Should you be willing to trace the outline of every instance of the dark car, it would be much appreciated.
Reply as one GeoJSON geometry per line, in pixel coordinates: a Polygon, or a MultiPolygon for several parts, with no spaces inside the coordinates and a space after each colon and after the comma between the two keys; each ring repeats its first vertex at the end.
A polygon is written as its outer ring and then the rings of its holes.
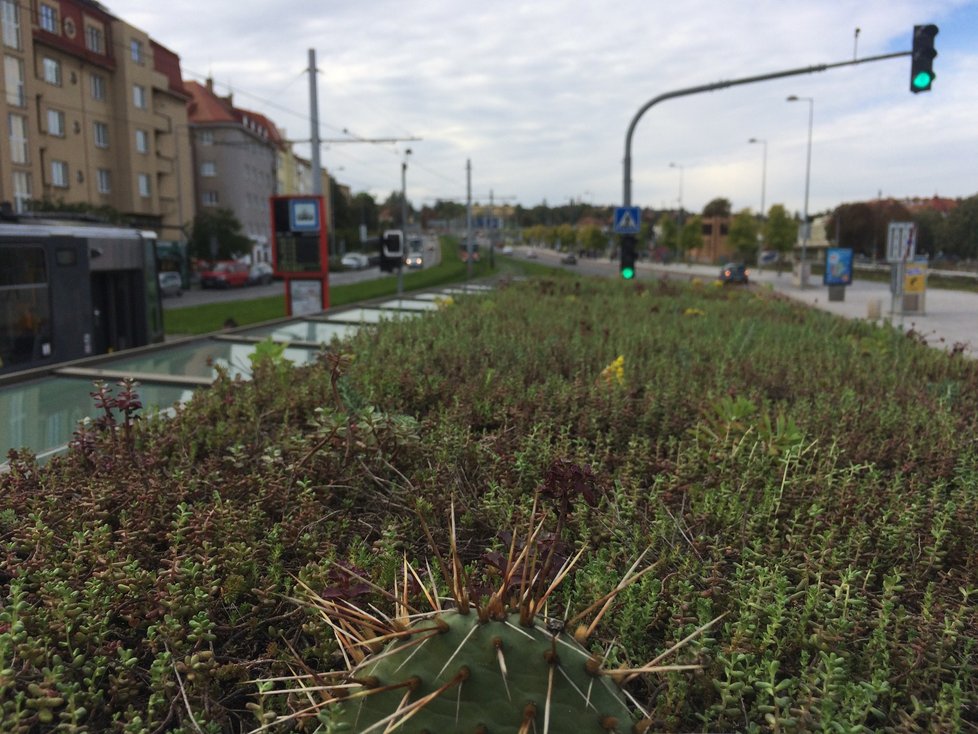
{"type": "Polygon", "coordinates": [[[720,277],[721,282],[733,284],[747,284],[749,281],[749,271],[745,265],[740,263],[726,263],[721,270],[720,277]]]}
{"type": "Polygon", "coordinates": [[[562,257],[560,263],[565,264],[572,265],[577,264],[577,257],[572,253],[568,253],[562,257]]]}

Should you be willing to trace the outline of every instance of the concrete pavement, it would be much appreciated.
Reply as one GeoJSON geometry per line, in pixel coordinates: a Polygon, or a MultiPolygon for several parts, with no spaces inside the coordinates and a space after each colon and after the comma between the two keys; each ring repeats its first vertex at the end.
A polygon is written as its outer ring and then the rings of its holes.
{"type": "MultiPolygon", "coordinates": [[[[771,269],[760,270],[751,268],[751,282],[762,284],[799,301],[846,318],[858,318],[882,323],[887,321],[903,330],[913,329],[924,337],[929,345],[948,351],[956,349],[973,358],[978,358],[978,293],[944,289],[928,288],[925,297],[925,312],[921,314],[891,313],[892,300],[888,283],[859,280],[857,271],[853,284],[847,287],[843,301],[829,301],[828,288],[821,283],[821,276],[813,276],[808,288],[802,289],[794,285],[790,272],[779,275],[771,269]]],[[[666,265],[640,262],[639,273],[664,273],[686,278],[693,276],[711,280],[716,279],[721,269],[717,266],[693,265],[666,265]]]]}

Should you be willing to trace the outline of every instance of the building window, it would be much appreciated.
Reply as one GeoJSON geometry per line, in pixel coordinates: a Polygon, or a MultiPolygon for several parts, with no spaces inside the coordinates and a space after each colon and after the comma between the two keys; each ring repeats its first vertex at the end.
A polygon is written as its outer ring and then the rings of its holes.
{"type": "Polygon", "coordinates": [[[10,113],[8,117],[11,162],[15,164],[25,165],[29,164],[27,138],[27,120],[25,117],[10,113]]]}
{"type": "Polygon", "coordinates": [[[132,60],[140,65],[144,62],[143,47],[142,41],[132,38],[130,46],[132,60]]]}
{"type": "Polygon", "coordinates": [[[109,169],[97,169],[97,191],[102,194],[107,194],[111,192],[111,177],[109,169]]]}
{"type": "Polygon", "coordinates": [[[47,130],[48,134],[60,137],[64,137],[65,133],[65,120],[63,111],[52,109],[47,110],[47,130]]]}
{"type": "Polygon", "coordinates": [[[61,188],[67,188],[69,184],[68,169],[68,165],[65,161],[51,160],[51,182],[53,186],[61,188]]]}
{"type": "Polygon", "coordinates": [[[206,177],[212,177],[216,176],[216,164],[211,161],[206,161],[201,163],[200,170],[201,176],[206,177]]]}
{"type": "Polygon", "coordinates": [[[4,69],[6,92],[6,101],[8,105],[15,107],[26,107],[26,96],[24,82],[24,67],[22,59],[7,55],[4,58],[4,69]]]}
{"type": "Polygon", "coordinates": [[[103,122],[96,121],[93,123],[94,133],[94,138],[95,146],[99,148],[109,148],[109,133],[108,124],[103,122]]]}
{"type": "Polygon", "coordinates": [[[202,205],[210,207],[214,207],[218,206],[219,202],[218,193],[217,191],[204,191],[202,197],[202,205]]]}
{"type": "Polygon", "coordinates": [[[32,197],[31,190],[31,181],[29,172],[19,171],[14,171],[12,175],[14,194],[14,199],[15,209],[17,213],[25,213],[28,209],[28,203],[32,197]]]}
{"type": "Polygon", "coordinates": [[[133,102],[135,106],[140,109],[145,109],[148,107],[146,90],[145,86],[138,85],[133,85],[133,102]]]}
{"type": "Polygon", "coordinates": [[[104,53],[103,31],[100,27],[92,25],[86,25],[85,30],[85,34],[86,48],[90,51],[101,54],[104,53]]]}
{"type": "Polygon", "coordinates": [[[138,186],[138,190],[140,197],[149,198],[151,194],[150,181],[150,177],[148,174],[140,173],[137,180],[138,186]]]}
{"type": "Polygon", "coordinates": [[[42,29],[51,33],[57,33],[58,25],[56,9],[52,6],[41,2],[39,14],[39,24],[42,29]]]}
{"type": "Polygon", "coordinates": [[[43,60],[43,77],[45,81],[53,85],[61,86],[61,64],[57,60],[46,57],[43,60]]]}
{"type": "Polygon", "coordinates": [[[2,20],[2,35],[4,45],[16,49],[21,49],[20,36],[19,4],[17,0],[0,0],[0,20],[2,20]]]}
{"type": "Polygon", "coordinates": [[[105,79],[103,76],[96,74],[92,74],[90,78],[91,86],[91,95],[94,100],[103,101],[106,99],[106,84],[105,79]]]}
{"type": "Polygon", "coordinates": [[[199,132],[199,141],[201,145],[213,145],[214,141],[213,131],[207,130],[199,132]]]}
{"type": "Polygon", "coordinates": [[[138,153],[145,154],[148,152],[149,145],[148,140],[148,134],[145,130],[137,129],[135,132],[136,149],[138,153]]]}

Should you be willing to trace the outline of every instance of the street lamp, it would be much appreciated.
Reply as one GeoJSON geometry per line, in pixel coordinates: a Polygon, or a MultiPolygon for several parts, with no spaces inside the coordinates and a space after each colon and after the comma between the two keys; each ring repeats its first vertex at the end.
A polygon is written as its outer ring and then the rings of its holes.
{"type": "MultiPolygon", "coordinates": [[[[408,157],[412,152],[411,148],[406,148],[404,155],[404,159],[402,163],[402,231],[401,235],[402,239],[402,252],[406,252],[407,236],[407,222],[406,175],[408,157]]],[[[400,298],[403,292],[403,256],[401,261],[398,265],[397,293],[400,298]]]]}
{"type": "Polygon", "coordinates": [[[676,168],[680,171],[679,186],[678,201],[680,213],[680,220],[682,216],[683,204],[683,182],[684,166],[670,161],[669,166],[671,168],[676,168]]]}
{"type": "Polygon", "coordinates": [[[762,174],[761,197],[761,201],[760,214],[763,219],[766,213],[765,206],[766,180],[767,152],[767,140],[755,138],[751,137],[748,141],[749,144],[755,144],[759,143],[763,145],[762,174]]]}
{"type": "Polygon", "coordinates": [[[809,102],[809,121],[805,186],[803,220],[803,230],[801,256],[800,287],[805,288],[808,280],[806,268],[807,246],[810,229],[808,215],[812,140],[813,118],[814,99],[810,97],[801,97],[793,95],[787,97],[787,102],[805,101],[809,102]]]}
{"type": "Polygon", "coordinates": [[[407,221],[406,179],[407,159],[412,153],[412,151],[409,147],[404,153],[405,157],[402,163],[402,231],[403,229],[406,237],[407,221]]]}

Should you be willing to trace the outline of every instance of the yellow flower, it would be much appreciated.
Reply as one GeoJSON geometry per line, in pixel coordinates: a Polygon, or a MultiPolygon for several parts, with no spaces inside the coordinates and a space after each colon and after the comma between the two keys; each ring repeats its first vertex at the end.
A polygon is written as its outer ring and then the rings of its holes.
{"type": "Polygon", "coordinates": [[[684,315],[693,317],[706,315],[704,311],[698,308],[693,307],[685,308],[684,315]]]}
{"type": "Polygon", "coordinates": [[[450,307],[454,304],[454,299],[450,296],[443,297],[436,297],[434,302],[439,309],[450,307]]]}
{"type": "Polygon", "coordinates": [[[603,369],[600,375],[602,379],[609,384],[616,383],[620,385],[624,385],[624,359],[623,355],[619,355],[616,359],[603,369]]]}

